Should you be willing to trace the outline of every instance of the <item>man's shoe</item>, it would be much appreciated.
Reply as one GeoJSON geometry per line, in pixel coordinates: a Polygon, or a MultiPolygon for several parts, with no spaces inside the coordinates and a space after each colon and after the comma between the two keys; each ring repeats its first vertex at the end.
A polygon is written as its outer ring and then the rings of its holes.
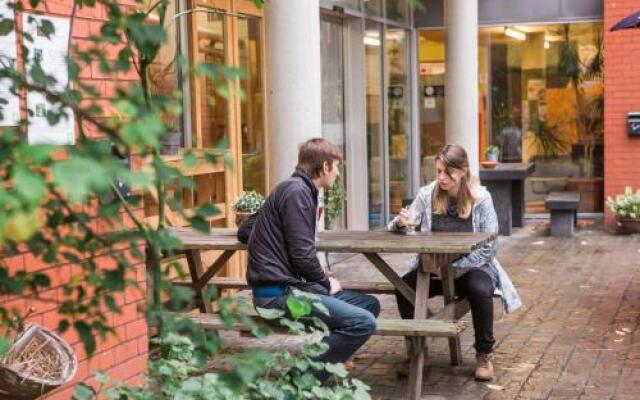
{"type": "Polygon", "coordinates": [[[494,371],[492,362],[492,358],[493,358],[491,353],[478,353],[476,356],[476,360],[475,379],[479,381],[491,381],[494,376],[494,371]]]}

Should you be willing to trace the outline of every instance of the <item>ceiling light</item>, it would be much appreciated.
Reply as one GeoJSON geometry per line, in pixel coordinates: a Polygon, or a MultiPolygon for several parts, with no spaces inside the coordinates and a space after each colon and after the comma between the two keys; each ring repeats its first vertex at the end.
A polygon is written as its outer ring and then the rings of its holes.
{"type": "Polygon", "coordinates": [[[504,29],[504,33],[505,35],[515,39],[518,40],[522,41],[526,40],[526,35],[525,33],[511,28],[505,27],[504,29]]]}
{"type": "Polygon", "coordinates": [[[544,47],[545,49],[549,49],[550,45],[549,41],[548,40],[544,40],[544,47]]]}
{"type": "Polygon", "coordinates": [[[369,36],[364,36],[364,37],[363,41],[365,45],[374,46],[380,46],[381,44],[381,43],[380,39],[375,37],[369,36]]]}

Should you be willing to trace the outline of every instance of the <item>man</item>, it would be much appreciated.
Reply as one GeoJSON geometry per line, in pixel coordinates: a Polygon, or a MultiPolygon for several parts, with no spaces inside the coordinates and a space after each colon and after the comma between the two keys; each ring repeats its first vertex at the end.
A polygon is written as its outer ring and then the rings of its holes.
{"type": "MultiPolygon", "coordinates": [[[[337,279],[326,275],[316,255],[315,239],[316,227],[316,214],[319,189],[330,190],[339,174],[339,164],[342,160],[341,152],[337,146],[321,138],[315,138],[306,142],[300,147],[297,167],[292,176],[278,185],[267,198],[260,211],[243,223],[238,232],[239,239],[248,243],[248,257],[247,280],[253,291],[253,300],[256,307],[287,310],[286,300],[293,288],[316,294],[331,315],[327,316],[313,308],[313,316],[322,319],[331,331],[324,341],[330,348],[317,360],[332,363],[345,362],[375,331],[375,322],[380,310],[379,301],[373,296],[344,291],[337,279]]],[[[321,372],[316,375],[322,382],[329,377],[329,373],[321,372]]]]}

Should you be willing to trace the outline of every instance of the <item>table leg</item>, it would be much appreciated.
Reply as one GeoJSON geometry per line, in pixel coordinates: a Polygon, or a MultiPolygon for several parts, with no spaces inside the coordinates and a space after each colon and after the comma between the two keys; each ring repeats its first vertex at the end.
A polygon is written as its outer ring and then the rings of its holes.
{"type": "Polygon", "coordinates": [[[517,179],[512,181],[512,225],[515,227],[523,227],[523,217],[525,212],[524,185],[524,179],[517,179]]]}
{"type": "MultiPolygon", "coordinates": [[[[204,269],[202,263],[201,255],[199,250],[188,250],[185,252],[191,278],[194,285],[198,282],[199,277],[204,273],[204,269]]],[[[195,295],[194,293],[196,303],[202,313],[211,313],[212,311],[210,301],[206,297],[204,287],[198,290],[195,290],[195,295]]]]}
{"type": "MultiPolygon", "coordinates": [[[[427,352],[426,337],[407,337],[410,361],[408,396],[409,399],[421,399],[423,371],[424,371],[424,359],[427,352]]],[[[416,288],[414,315],[414,319],[427,319],[430,273],[423,268],[418,270],[416,288]]]]}
{"type": "MultiPolygon", "coordinates": [[[[453,302],[455,293],[454,284],[454,275],[450,269],[449,262],[444,262],[441,266],[441,276],[443,288],[443,292],[444,304],[445,306],[453,302]]],[[[462,364],[462,356],[460,338],[458,336],[449,338],[448,337],[451,365],[458,366],[462,364]]]]}
{"type": "Polygon", "coordinates": [[[408,399],[413,400],[417,400],[421,399],[423,371],[424,367],[424,356],[426,345],[426,337],[407,337],[410,362],[408,389],[408,399]]]}

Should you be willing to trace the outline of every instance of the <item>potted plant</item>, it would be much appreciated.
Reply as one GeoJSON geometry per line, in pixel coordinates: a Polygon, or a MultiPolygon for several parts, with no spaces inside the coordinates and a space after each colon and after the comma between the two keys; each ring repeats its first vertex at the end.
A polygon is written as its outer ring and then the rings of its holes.
{"type": "Polygon", "coordinates": [[[343,187],[340,176],[334,182],[331,190],[326,193],[324,198],[325,214],[325,225],[328,229],[332,229],[334,227],[335,223],[340,216],[343,210],[346,193],[343,187]]]}
{"type": "Polygon", "coordinates": [[[235,220],[237,226],[240,226],[244,220],[252,214],[256,212],[261,208],[264,203],[265,199],[260,193],[253,191],[245,191],[234,201],[232,208],[236,215],[235,220]]]}
{"type": "Polygon", "coordinates": [[[161,146],[161,154],[166,155],[178,155],[181,145],[182,132],[172,123],[167,123],[167,132],[162,136],[160,140],[161,146]]]}
{"type": "Polygon", "coordinates": [[[616,195],[615,199],[609,196],[607,200],[607,205],[616,218],[618,227],[625,233],[640,233],[640,190],[637,190],[635,194],[630,186],[626,186],[624,194],[616,195]]]}
{"type": "Polygon", "coordinates": [[[487,161],[491,161],[498,162],[499,160],[500,150],[498,146],[494,145],[490,145],[486,148],[485,153],[485,157],[487,161]]]}

